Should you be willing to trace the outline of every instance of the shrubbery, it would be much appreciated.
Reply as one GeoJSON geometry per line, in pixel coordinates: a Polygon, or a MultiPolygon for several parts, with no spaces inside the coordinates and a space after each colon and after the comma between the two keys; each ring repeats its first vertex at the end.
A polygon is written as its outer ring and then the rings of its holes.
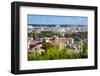
{"type": "Polygon", "coordinates": [[[47,51],[42,54],[36,54],[28,53],[28,60],[31,60],[29,61],[34,60],[53,60],[57,59],[55,60],[60,59],[73,59],[86,58],[88,57],[88,51],[86,46],[88,45],[84,45],[83,47],[83,51],[81,52],[77,52],[73,51],[75,50],[71,51],[65,47],[63,49],[59,50],[59,46],[52,46],[49,44],[45,45],[47,44],[44,44],[44,47],[46,50],[47,51]]]}

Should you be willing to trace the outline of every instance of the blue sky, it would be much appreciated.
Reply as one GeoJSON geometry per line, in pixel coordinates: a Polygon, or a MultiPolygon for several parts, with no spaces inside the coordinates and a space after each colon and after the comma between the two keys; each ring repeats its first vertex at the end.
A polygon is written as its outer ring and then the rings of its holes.
{"type": "Polygon", "coordinates": [[[28,24],[66,24],[79,25],[88,25],[88,17],[72,16],[57,16],[43,15],[28,15],[28,24]]]}

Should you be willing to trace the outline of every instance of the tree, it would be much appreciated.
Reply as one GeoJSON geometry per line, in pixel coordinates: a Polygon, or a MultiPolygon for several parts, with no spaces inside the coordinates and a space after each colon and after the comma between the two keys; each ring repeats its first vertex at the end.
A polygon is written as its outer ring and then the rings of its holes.
{"type": "Polygon", "coordinates": [[[87,45],[88,47],[87,43],[84,43],[83,47],[83,51],[81,53],[81,57],[83,58],[87,58],[88,56],[88,50],[87,45]]]}
{"type": "Polygon", "coordinates": [[[52,48],[54,46],[50,43],[43,43],[42,45],[43,47],[42,48],[46,50],[49,48],[52,48]]]}
{"type": "Polygon", "coordinates": [[[28,37],[32,37],[33,35],[33,33],[31,31],[29,34],[28,32],[28,37]]]}
{"type": "Polygon", "coordinates": [[[61,32],[58,32],[54,34],[59,37],[63,37],[63,34],[61,32]]]}

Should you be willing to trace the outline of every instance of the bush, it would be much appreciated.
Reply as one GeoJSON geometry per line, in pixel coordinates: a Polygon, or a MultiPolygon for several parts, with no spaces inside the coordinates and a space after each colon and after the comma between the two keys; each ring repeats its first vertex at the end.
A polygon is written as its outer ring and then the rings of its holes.
{"type": "Polygon", "coordinates": [[[45,47],[44,47],[46,50],[47,51],[42,54],[35,54],[29,53],[28,56],[28,60],[53,60],[57,59],[55,60],[60,59],[73,59],[86,58],[88,57],[87,50],[87,48],[85,44],[82,52],[78,52],[72,51],[68,49],[65,47],[63,49],[59,50],[59,46],[52,46],[52,45],[48,43],[49,44],[44,44],[45,47]]]}

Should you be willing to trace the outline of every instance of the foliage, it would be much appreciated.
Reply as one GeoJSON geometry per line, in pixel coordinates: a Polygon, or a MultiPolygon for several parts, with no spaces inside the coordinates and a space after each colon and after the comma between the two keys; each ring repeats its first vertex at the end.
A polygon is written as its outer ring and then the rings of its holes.
{"type": "Polygon", "coordinates": [[[87,38],[87,32],[78,32],[76,33],[65,33],[65,37],[66,37],[69,38],[67,37],[76,38],[77,37],[82,39],[87,38]]]}
{"type": "MultiPolygon", "coordinates": [[[[84,43],[83,47],[83,51],[81,52],[82,51],[78,52],[74,51],[76,50],[71,50],[65,47],[64,46],[61,50],[59,47],[59,45],[55,45],[55,46],[49,43],[43,43],[42,45],[44,46],[42,48],[46,50],[44,53],[40,54],[36,53],[37,54],[29,53],[28,54],[28,60],[47,60],[62,59],[72,59],[87,58],[88,56],[88,50],[87,43],[84,43]]],[[[33,31],[33,32],[28,33],[28,37],[33,37],[33,39],[35,39],[43,37],[51,37],[55,35],[59,37],[63,37],[62,33],[58,32],[48,31],[44,31],[38,32],[38,33],[33,31]]],[[[75,33],[65,33],[64,37],[71,38],[72,38],[77,41],[78,37],[80,39],[81,38],[82,39],[87,38],[87,32],[79,32],[75,33]]]]}
{"type": "Polygon", "coordinates": [[[28,33],[28,37],[32,37],[33,39],[37,39],[38,38],[37,34],[33,31],[33,32],[28,33]]]}
{"type": "Polygon", "coordinates": [[[78,32],[78,34],[77,35],[81,38],[87,38],[87,32],[78,32]]]}
{"type": "Polygon", "coordinates": [[[49,48],[52,48],[54,46],[50,43],[43,43],[42,45],[44,46],[42,48],[46,50],[49,48]]]}
{"type": "Polygon", "coordinates": [[[58,32],[54,34],[59,37],[63,37],[63,34],[61,32],[58,32]]]}
{"type": "Polygon", "coordinates": [[[52,37],[54,34],[54,32],[50,31],[41,31],[41,33],[43,36],[44,37],[52,37]]]}
{"type": "Polygon", "coordinates": [[[83,47],[83,51],[81,53],[82,58],[87,58],[88,56],[88,52],[87,45],[88,47],[87,43],[84,43],[83,47]]]}
{"type": "Polygon", "coordinates": [[[29,53],[28,56],[28,60],[31,60],[29,61],[34,60],[53,60],[57,59],[55,60],[60,59],[73,59],[86,58],[88,57],[87,46],[88,45],[84,45],[83,47],[83,51],[81,52],[76,52],[73,50],[74,51],[67,49],[69,48],[64,47],[64,48],[60,50],[59,47],[60,46],[52,46],[51,44],[47,43],[48,44],[43,44],[44,47],[42,48],[45,48],[47,51],[42,54],[35,54],[29,53]]]}
{"type": "Polygon", "coordinates": [[[46,37],[51,37],[55,35],[59,37],[63,37],[62,34],[63,33],[58,32],[54,33],[56,32],[48,31],[42,31],[38,33],[34,31],[29,33],[28,32],[28,37],[33,37],[33,39],[41,38],[46,37]]]}

